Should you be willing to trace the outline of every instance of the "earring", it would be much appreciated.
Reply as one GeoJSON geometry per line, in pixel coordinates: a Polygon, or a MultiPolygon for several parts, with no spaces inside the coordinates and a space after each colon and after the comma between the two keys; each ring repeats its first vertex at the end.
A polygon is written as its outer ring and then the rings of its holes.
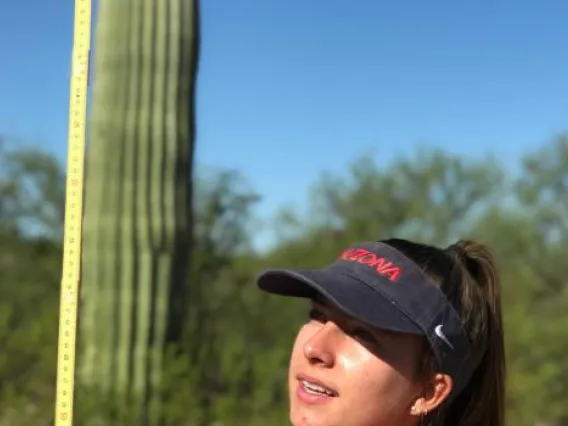
{"type": "Polygon", "coordinates": [[[423,409],[425,410],[419,409],[418,410],[416,403],[411,407],[413,414],[422,416],[423,417],[427,416],[428,412],[428,409],[423,409]]]}
{"type": "Polygon", "coordinates": [[[415,402],[411,408],[413,414],[416,415],[420,415],[422,414],[420,409],[418,408],[416,403],[415,402]]]}

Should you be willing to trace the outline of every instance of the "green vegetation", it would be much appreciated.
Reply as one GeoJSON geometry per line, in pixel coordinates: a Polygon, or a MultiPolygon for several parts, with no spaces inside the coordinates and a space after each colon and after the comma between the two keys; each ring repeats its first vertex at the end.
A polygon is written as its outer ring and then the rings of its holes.
{"type": "MultiPolygon", "coordinates": [[[[461,235],[478,237],[494,248],[502,266],[509,369],[508,424],[517,426],[568,425],[568,286],[568,138],[560,138],[525,156],[518,178],[511,175],[497,162],[453,157],[440,151],[422,152],[381,169],[369,157],[355,161],[349,171],[325,176],[314,186],[304,216],[287,211],[278,226],[283,236],[275,248],[263,254],[251,248],[255,203],[260,199],[239,173],[225,170],[197,173],[194,210],[195,226],[188,294],[187,317],[182,325],[182,336],[173,357],[167,361],[161,385],[166,397],[164,412],[167,426],[198,425],[287,425],[286,376],[287,359],[296,328],[303,318],[304,303],[273,299],[257,291],[253,277],[266,265],[320,266],[336,256],[348,241],[399,235],[443,244],[461,235]]],[[[24,426],[52,425],[61,252],[63,193],[63,172],[55,159],[44,153],[11,148],[7,143],[0,147],[0,424],[24,426]]],[[[101,424],[128,425],[106,399],[92,393],[84,379],[78,383],[78,414],[83,419],[99,418],[101,424]]],[[[92,368],[108,380],[100,363],[92,368]]]]}

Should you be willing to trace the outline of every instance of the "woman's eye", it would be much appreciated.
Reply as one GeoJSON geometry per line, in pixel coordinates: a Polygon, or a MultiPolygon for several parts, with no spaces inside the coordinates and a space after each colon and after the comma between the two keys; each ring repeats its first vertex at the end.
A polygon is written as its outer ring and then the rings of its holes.
{"type": "Polygon", "coordinates": [[[316,321],[323,322],[326,320],[325,317],[324,313],[317,309],[313,308],[309,311],[309,318],[316,321]]]}
{"type": "Polygon", "coordinates": [[[364,341],[367,343],[376,343],[377,340],[375,335],[369,331],[363,328],[358,328],[353,331],[352,335],[356,338],[364,341]]]}

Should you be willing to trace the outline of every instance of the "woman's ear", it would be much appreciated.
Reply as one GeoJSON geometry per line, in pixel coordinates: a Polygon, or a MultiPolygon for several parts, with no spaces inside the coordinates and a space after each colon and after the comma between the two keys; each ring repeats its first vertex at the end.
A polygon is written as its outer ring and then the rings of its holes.
{"type": "Polygon", "coordinates": [[[449,396],[453,387],[453,381],[448,375],[442,374],[436,374],[433,379],[425,383],[423,393],[418,397],[415,400],[411,407],[411,415],[422,417],[433,411],[441,405],[449,396]]]}

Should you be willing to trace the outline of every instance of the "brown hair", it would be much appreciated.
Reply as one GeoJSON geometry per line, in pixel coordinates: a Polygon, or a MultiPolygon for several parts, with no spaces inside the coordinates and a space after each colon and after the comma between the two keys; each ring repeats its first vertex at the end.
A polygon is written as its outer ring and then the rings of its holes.
{"type": "MultiPolygon", "coordinates": [[[[500,295],[500,284],[493,257],[486,246],[471,240],[461,240],[445,249],[398,239],[392,239],[383,241],[401,252],[416,263],[442,291],[461,317],[463,325],[472,343],[473,356],[479,360],[478,366],[465,388],[448,403],[426,416],[422,424],[432,426],[504,426],[505,396],[505,354],[500,295]]],[[[437,371],[437,362],[431,350],[425,342],[424,348],[425,352],[421,359],[420,373],[429,377],[437,371]]]]}

